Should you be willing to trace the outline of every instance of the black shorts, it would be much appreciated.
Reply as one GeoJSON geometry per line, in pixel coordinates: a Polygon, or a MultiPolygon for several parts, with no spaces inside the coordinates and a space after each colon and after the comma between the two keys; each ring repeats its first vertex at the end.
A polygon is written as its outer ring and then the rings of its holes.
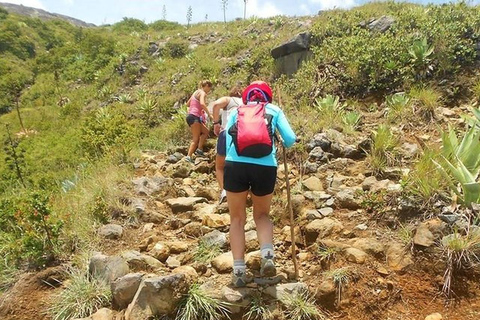
{"type": "Polygon", "coordinates": [[[201,118],[192,114],[188,114],[186,118],[186,121],[189,126],[193,125],[195,122],[202,123],[201,118]]]}
{"type": "Polygon", "coordinates": [[[224,171],[224,189],[230,192],[243,192],[249,190],[256,196],[264,196],[273,193],[275,185],[277,173],[277,167],[252,164],[246,163],[226,161],[224,171]]]}

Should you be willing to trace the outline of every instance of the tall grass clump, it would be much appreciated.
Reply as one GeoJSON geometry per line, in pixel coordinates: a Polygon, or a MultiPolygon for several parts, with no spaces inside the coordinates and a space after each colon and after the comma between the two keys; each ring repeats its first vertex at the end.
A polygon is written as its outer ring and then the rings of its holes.
{"type": "Polygon", "coordinates": [[[246,320],[273,320],[273,314],[269,307],[267,303],[262,296],[260,292],[252,295],[250,302],[245,313],[243,317],[246,320]]]}
{"type": "Polygon", "coordinates": [[[210,297],[207,293],[203,291],[198,283],[194,283],[190,288],[186,296],[182,299],[177,313],[176,320],[219,320],[225,318],[229,318],[229,309],[227,308],[228,304],[220,300],[210,297]]]}
{"type": "Polygon", "coordinates": [[[444,285],[443,283],[442,292],[448,297],[450,297],[452,293],[452,286],[454,286],[455,279],[459,272],[469,269],[480,262],[480,231],[477,229],[469,229],[464,235],[456,231],[452,234],[443,237],[441,244],[441,248],[446,264],[446,268],[443,279],[444,285]]]}
{"type": "Polygon", "coordinates": [[[406,191],[423,200],[423,202],[429,202],[445,189],[447,185],[444,176],[439,172],[438,168],[433,161],[439,161],[440,157],[440,151],[430,148],[423,151],[414,166],[406,181],[406,191]]]}
{"type": "Polygon", "coordinates": [[[423,118],[430,121],[434,118],[435,109],[441,105],[441,95],[436,89],[430,88],[415,87],[410,90],[409,95],[412,99],[414,104],[414,108],[417,114],[419,114],[423,118]]]}
{"type": "Polygon", "coordinates": [[[94,313],[99,309],[110,305],[111,295],[110,286],[101,280],[94,278],[89,275],[87,270],[71,269],[69,272],[70,279],[66,284],[64,290],[57,294],[52,299],[51,304],[48,310],[53,320],[67,320],[87,317],[94,313]]]}
{"type": "Polygon", "coordinates": [[[286,319],[297,320],[323,320],[327,318],[325,316],[316,305],[313,297],[306,291],[304,292],[289,294],[284,295],[281,300],[285,307],[285,313],[286,319]]]}
{"type": "Polygon", "coordinates": [[[337,305],[339,305],[341,301],[343,291],[348,284],[352,275],[351,270],[347,267],[342,267],[344,268],[340,268],[325,272],[325,276],[332,279],[335,285],[337,294],[337,305]]]}
{"type": "Polygon", "coordinates": [[[375,175],[380,175],[387,167],[392,165],[396,163],[397,159],[397,154],[396,149],[398,145],[398,139],[395,135],[391,130],[389,126],[383,124],[378,126],[377,130],[373,132],[371,148],[367,153],[367,159],[366,159],[368,167],[372,170],[375,175]]]}
{"type": "Polygon", "coordinates": [[[222,253],[222,250],[218,243],[210,242],[202,240],[200,240],[197,246],[194,250],[193,254],[194,256],[194,260],[200,262],[205,262],[203,263],[209,262],[213,259],[218,256],[222,253]]]}

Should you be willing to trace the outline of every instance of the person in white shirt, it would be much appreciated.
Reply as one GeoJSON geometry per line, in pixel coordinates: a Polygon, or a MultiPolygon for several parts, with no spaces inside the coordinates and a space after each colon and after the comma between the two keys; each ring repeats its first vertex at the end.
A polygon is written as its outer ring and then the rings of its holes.
{"type": "Polygon", "coordinates": [[[226,192],[223,187],[224,171],[226,152],[226,136],[225,127],[227,123],[228,116],[238,107],[243,104],[242,99],[242,94],[243,90],[240,86],[236,86],[231,89],[229,96],[225,96],[218,99],[213,103],[213,115],[214,133],[218,136],[217,143],[216,168],[216,178],[220,187],[221,191],[219,202],[221,204],[226,198],[226,192]]]}

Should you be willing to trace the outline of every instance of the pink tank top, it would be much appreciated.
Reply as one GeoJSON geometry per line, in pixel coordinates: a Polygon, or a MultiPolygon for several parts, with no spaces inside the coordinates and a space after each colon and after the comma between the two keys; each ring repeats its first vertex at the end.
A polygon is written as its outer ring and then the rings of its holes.
{"type": "Polygon", "coordinates": [[[196,91],[192,96],[190,100],[190,103],[188,113],[194,115],[198,117],[202,117],[204,114],[204,112],[202,108],[199,100],[195,97],[196,91]]]}

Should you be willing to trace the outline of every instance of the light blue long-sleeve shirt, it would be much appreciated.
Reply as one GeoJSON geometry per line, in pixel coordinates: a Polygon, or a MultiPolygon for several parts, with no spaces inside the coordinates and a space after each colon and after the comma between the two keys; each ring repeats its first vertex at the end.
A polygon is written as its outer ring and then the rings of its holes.
{"type": "MultiPolygon", "coordinates": [[[[277,166],[276,153],[275,145],[273,145],[272,153],[264,157],[258,158],[239,156],[236,151],[235,146],[232,140],[232,136],[228,132],[229,128],[237,121],[238,110],[234,110],[228,119],[228,122],[226,128],[226,161],[249,163],[254,164],[268,166],[277,166]]],[[[265,106],[266,110],[266,113],[272,115],[272,129],[274,134],[277,129],[285,145],[287,147],[292,146],[296,140],[296,136],[287,120],[285,115],[279,107],[273,104],[269,103],[265,106]]]]}

